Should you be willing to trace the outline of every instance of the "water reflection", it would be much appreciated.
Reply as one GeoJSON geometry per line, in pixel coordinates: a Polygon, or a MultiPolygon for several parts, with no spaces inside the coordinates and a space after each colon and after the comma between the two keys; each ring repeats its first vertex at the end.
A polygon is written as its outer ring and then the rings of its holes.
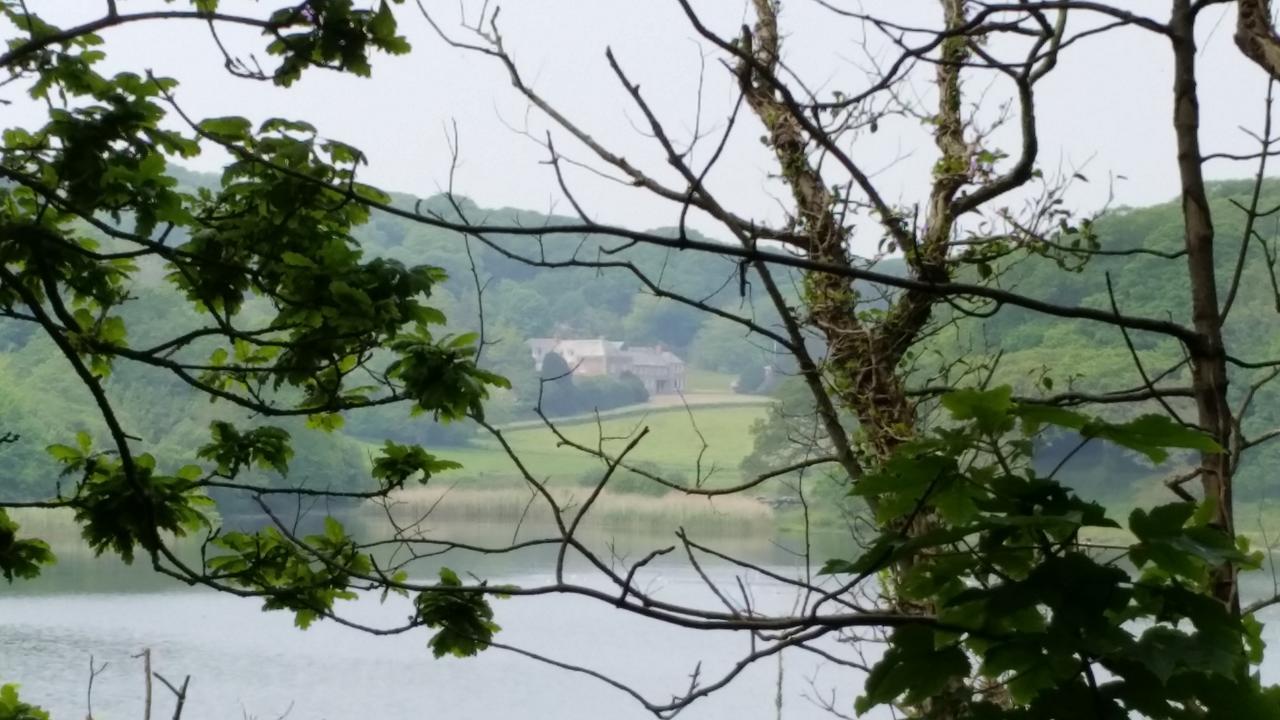
{"type": "MultiPolygon", "coordinates": [[[[582,720],[650,718],[635,702],[598,681],[495,649],[471,659],[431,660],[425,630],[388,637],[373,637],[323,621],[304,633],[293,628],[289,614],[260,612],[255,602],[184,587],[149,571],[63,548],[60,564],[39,580],[9,585],[0,596],[0,679],[22,681],[24,696],[52,710],[55,720],[85,716],[89,655],[108,665],[94,683],[93,705],[96,718],[141,717],[143,697],[140,661],[131,657],[147,646],[152,649],[157,670],[174,680],[192,675],[187,720],[224,720],[229,717],[333,719],[360,717],[400,720],[435,717],[582,720]]],[[[695,670],[705,682],[728,669],[752,647],[745,632],[691,632],[622,612],[592,599],[559,596],[510,599],[494,603],[502,641],[609,673],[657,700],[686,689],[695,670]]],[[[796,720],[832,717],[812,701],[816,693],[848,710],[861,678],[857,671],[793,649],[780,664],[773,658],[748,668],[732,686],[695,705],[684,717],[704,720],[781,717],[796,720]]],[[[441,563],[498,582],[533,584],[548,581],[555,549],[540,547],[513,554],[460,553],[414,563],[413,575],[427,578],[441,563]]],[[[685,559],[673,553],[654,562],[640,576],[643,585],[664,600],[716,607],[717,600],[685,559]]],[[[801,573],[800,542],[757,535],[702,539],[775,573],[801,573]]],[[[707,557],[703,568],[714,581],[736,589],[739,576],[755,608],[785,613],[796,603],[796,588],[707,557]]],[[[584,537],[604,557],[632,562],[646,551],[672,543],[671,534],[613,534],[596,527],[584,537]]],[[[366,596],[346,607],[347,616],[383,627],[401,623],[413,612],[406,599],[366,596]]],[[[437,526],[438,535],[481,545],[499,545],[511,541],[511,524],[437,526]]],[[[838,554],[842,537],[816,537],[814,558],[838,554]]],[[[571,581],[589,583],[595,575],[580,559],[567,566],[571,581]]],[[[1250,575],[1245,592],[1254,595],[1271,589],[1270,577],[1250,575]]],[[[347,518],[353,531],[377,531],[374,519],[347,518]]],[[[157,717],[170,715],[170,701],[157,686],[157,717]]],[[[1274,658],[1263,671],[1268,680],[1280,680],[1280,664],[1274,658]]],[[[545,528],[527,527],[522,539],[545,533],[545,528]]],[[[1266,634],[1273,642],[1280,637],[1273,627],[1266,634]]]]}
{"type": "MultiPolygon", "coordinates": [[[[288,709],[290,718],[348,718],[364,715],[392,720],[448,715],[460,718],[652,718],[631,699],[597,681],[496,649],[472,659],[431,660],[425,630],[389,637],[371,637],[327,622],[304,633],[293,628],[289,614],[260,612],[255,602],[184,587],[147,570],[63,548],[60,564],[38,580],[12,585],[0,598],[0,678],[21,680],[25,697],[54,711],[55,719],[84,716],[89,656],[109,665],[94,683],[94,713],[99,718],[140,716],[143,694],[140,661],[132,658],[144,646],[152,649],[157,670],[174,680],[192,675],[191,696],[183,716],[189,720],[237,717],[276,718],[288,709]]],[[[559,596],[510,599],[494,603],[502,641],[611,674],[659,701],[688,688],[691,674],[699,671],[704,682],[724,672],[751,649],[749,635],[739,632],[692,632],[626,613],[592,599],[559,596]]],[[[547,583],[556,549],[536,546],[516,554],[453,553],[413,563],[412,576],[429,577],[441,564],[497,582],[547,583]]],[[[691,718],[774,717],[780,666],[772,659],[749,669],[728,689],[696,705],[686,716],[691,718]]],[[[806,653],[786,656],[781,669],[784,718],[829,717],[806,699],[811,682],[851,688],[850,672],[806,653]]],[[[650,564],[637,577],[642,587],[664,600],[717,607],[718,601],[684,559],[673,553],[650,564]]],[[[757,609],[784,613],[795,603],[795,588],[707,557],[703,567],[714,582],[737,588],[737,576],[757,609]]],[[[797,573],[800,556],[773,537],[698,538],[777,573],[797,573]]],[[[583,539],[605,559],[622,564],[675,540],[669,533],[618,535],[599,528],[587,528],[583,539]]],[[[343,608],[352,619],[384,627],[401,623],[413,612],[406,599],[365,596],[343,608]]],[[[431,534],[481,546],[510,543],[510,523],[437,526],[431,534]]],[[[568,558],[568,581],[596,584],[599,578],[581,558],[568,558]]],[[[359,526],[372,518],[346,518],[352,532],[385,528],[359,526]]],[[[550,529],[530,526],[521,530],[521,540],[544,534],[550,529]]],[[[189,544],[181,550],[190,556],[199,550],[189,544]]],[[[847,689],[841,702],[852,702],[847,689]]]]}

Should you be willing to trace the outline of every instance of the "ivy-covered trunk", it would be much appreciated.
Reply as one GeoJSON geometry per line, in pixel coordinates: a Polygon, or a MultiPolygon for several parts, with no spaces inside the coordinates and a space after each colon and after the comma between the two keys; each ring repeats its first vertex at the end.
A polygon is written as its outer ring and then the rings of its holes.
{"type": "MultiPolygon", "coordinates": [[[[917,407],[906,391],[903,360],[929,322],[938,296],[923,289],[903,290],[880,320],[859,318],[859,298],[850,275],[811,270],[804,276],[803,299],[807,322],[820,331],[828,347],[823,368],[831,396],[858,420],[856,443],[861,467],[875,468],[917,434],[917,407]]],[[[826,184],[820,170],[809,157],[812,136],[797,105],[773,81],[780,50],[776,4],[770,0],[754,0],[757,23],[739,39],[745,56],[738,69],[740,84],[746,100],[767,131],[767,137],[794,200],[808,256],[827,265],[848,269],[856,266],[848,248],[850,229],[843,224],[841,208],[848,200],[826,184]]],[[[960,71],[969,54],[967,38],[960,34],[943,42],[935,82],[939,94],[934,137],[940,155],[934,173],[924,227],[917,234],[872,191],[868,193],[889,242],[903,251],[913,276],[932,283],[946,283],[949,279],[948,252],[955,225],[954,200],[959,189],[969,180],[970,152],[964,137],[960,71]]],[[[934,697],[909,711],[940,720],[957,717],[972,691],[964,682],[954,681],[934,697]]],[[[933,602],[907,599],[898,591],[898,578],[915,562],[910,557],[892,565],[885,597],[897,611],[924,616],[935,616],[939,609],[933,602]]],[[[904,537],[919,536],[937,526],[933,513],[923,509],[891,520],[890,528],[904,537]]],[[[965,0],[940,0],[947,30],[957,29],[965,23],[965,0]]]]}

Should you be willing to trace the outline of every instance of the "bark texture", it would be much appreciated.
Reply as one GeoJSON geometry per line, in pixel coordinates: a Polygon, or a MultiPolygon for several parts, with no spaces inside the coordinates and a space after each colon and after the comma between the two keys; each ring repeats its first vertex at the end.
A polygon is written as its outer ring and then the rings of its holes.
{"type": "Polygon", "coordinates": [[[1271,23],[1272,13],[1270,0],[1237,0],[1237,26],[1234,40],[1244,54],[1269,73],[1272,77],[1280,78],[1280,37],[1276,33],[1271,23]]]}
{"type": "MultiPolygon", "coordinates": [[[[938,296],[923,290],[906,290],[897,296],[882,321],[862,321],[857,314],[858,294],[850,278],[812,271],[804,279],[805,306],[809,322],[820,330],[827,343],[825,374],[835,399],[858,419],[861,457],[869,465],[885,458],[916,433],[916,406],[905,391],[902,361],[928,323],[938,296]]],[[[778,91],[775,70],[779,65],[780,43],[776,4],[770,0],[753,0],[757,21],[739,40],[743,57],[738,67],[738,78],[747,103],[768,132],[767,137],[794,200],[799,225],[808,245],[802,249],[816,260],[844,267],[854,266],[848,247],[850,229],[842,224],[844,199],[829,188],[811,157],[811,139],[798,108],[778,91]]],[[[969,181],[970,153],[964,137],[960,67],[969,54],[966,37],[958,36],[944,41],[934,81],[939,95],[934,138],[939,152],[923,228],[917,237],[909,234],[903,221],[882,205],[878,209],[883,229],[904,252],[913,275],[926,281],[945,282],[949,279],[948,251],[955,224],[954,202],[958,191],[969,181]]],[[[959,682],[912,712],[941,720],[958,716],[972,690],[959,682]]],[[[965,22],[964,0],[940,0],[948,30],[965,22]]],[[[923,532],[933,525],[930,513],[919,513],[903,531],[906,535],[923,532]]],[[[890,598],[901,611],[932,615],[937,607],[890,598]]]]}
{"type": "MultiPolygon", "coordinates": [[[[835,396],[860,420],[864,455],[883,458],[915,431],[915,405],[906,394],[900,370],[902,360],[928,322],[938,297],[924,290],[907,290],[898,296],[883,321],[866,324],[857,317],[857,293],[850,279],[826,273],[809,273],[805,279],[805,298],[809,321],[822,332],[828,344],[826,371],[835,396]]],[[[809,135],[796,115],[801,111],[781,97],[772,78],[780,53],[776,6],[769,0],[754,0],[757,20],[752,30],[745,30],[740,41],[746,58],[738,67],[739,82],[750,107],[763,124],[797,209],[797,220],[809,245],[802,249],[814,259],[844,267],[854,265],[848,249],[849,228],[841,224],[843,199],[832,192],[811,160],[809,135]]],[[[958,36],[945,42],[937,72],[939,99],[935,140],[940,152],[923,229],[918,238],[908,234],[901,219],[881,211],[885,231],[902,248],[914,274],[921,279],[944,283],[948,278],[947,252],[954,227],[953,200],[968,179],[969,151],[964,140],[959,64],[967,57],[967,39],[958,36]]],[[[964,0],[941,0],[949,29],[964,23],[964,0]]]]}
{"type": "MultiPolygon", "coordinates": [[[[1215,267],[1214,230],[1202,172],[1196,69],[1195,17],[1190,0],[1174,0],[1170,28],[1174,59],[1174,124],[1177,146],[1177,162],[1181,186],[1181,199],[1191,296],[1193,327],[1198,338],[1190,346],[1193,389],[1200,428],[1214,437],[1223,449],[1231,447],[1234,425],[1232,412],[1227,399],[1228,381],[1215,267]]],[[[1215,503],[1214,525],[1234,536],[1231,454],[1225,452],[1203,453],[1199,468],[1204,500],[1215,503]]],[[[1211,581],[1213,596],[1237,611],[1239,607],[1235,566],[1225,564],[1215,570],[1211,581]]],[[[1242,18],[1248,4],[1241,2],[1242,18]]]]}

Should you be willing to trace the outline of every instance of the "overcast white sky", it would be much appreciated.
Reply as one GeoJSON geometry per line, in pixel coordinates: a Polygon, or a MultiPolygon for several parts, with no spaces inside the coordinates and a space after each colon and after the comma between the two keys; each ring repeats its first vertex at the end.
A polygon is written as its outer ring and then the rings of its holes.
{"type": "MultiPolygon", "coordinates": [[[[316,71],[289,90],[228,76],[207,30],[198,23],[146,23],[109,32],[107,49],[114,67],[169,75],[180,80],[179,99],[193,115],[283,116],[311,120],[325,134],[360,146],[371,158],[365,179],[388,189],[428,195],[443,187],[448,175],[449,149],[444,128],[456,120],[461,136],[461,161],[455,188],[482,204],[568,212],[539,146],[512,128],[525,128],[539,137],[553,126],[516,95],[498,63],[441,43],[412,4],[396,6],[415,52],[405,57],[379,59],[369,80],[316,71]]],[[[603,52],[610,46],[677,138],[688,138],[696,115],[700,53],[707,52],[673,0],[510,0],[502,7],[501,22],[509,48],[534,86],[590,132],[639,165],[661,175],[668,171],[655,145],[636,130],[640,117],[608,69],[603,52]]],[[[1162,37],[1127,28],[1071,47],[1055,72],[1039,89],[1042,163],[1048,173],[1061,166],[1083,168],[1091,183],[1075,187],[1070,201],[1079,208],[1092,208],[1106,200],[1108,175],[1125,175],[1114,187],[1118,203],[1138,205],[1171,199],[1177,191],[1172,135],[1170,53],[1162,37]]],[[[1253,149],[1238,127],[1260,128],[1265,76],[1239,55],[1232,41],[1234,10],[1226,6],[1209,10],[1202,22],[1201,95],[1205,152],[1253,149]]],[[[855,92],[865,84],[859,25],[838,19],[809,0],[786,0],[782,8],[787,60],[812,86],[855,92]]],[[[738,214],[777,221],[779,187],[766,177],[773,167],[754,124],[743,126],[711,184],[738,214]]],[[[858,141],[850,153],[871,170],[890,165],[877,178],[891,200],[914,201],[926,186],[932,153],[919,128],[900,124],[858,141]]],[[[574,187],[596,219],[644,228],[675,224],[677,210],[636,191],[576,173],[574,187]]],[[[707,62],[703,101],[703,128],[720,123],[733,98],[733,85],[713,55],[707,62]]],[[[861,7],[927,25],[939,24],[936,0],[864,0],[861,7]]],[[[64,24],[100,13],[103,3],[86,0],[27,0],[32,9],[64,24]]],[[[711,26],[731,36],[747,14],[744,0],[701,0],[711,26]]],[[[37,121],[41,109],[20,102],[0,108],[5,125],[37,121]]],[[[449,29],[458,27],[457,0],[422,0],[449,29]]],[[[1165,0],[1137,0],[1128,6],[1163,20],[1169,4],[1165,0]]],[[[1216,162],[1207,168],[1211,177],[1240,177],[1253,169],[1216,162]]],[[[274,3],[224,2],[224,9],[262,13],[274,3]]],[[[233,47],[253,47],[254,35],[227,36],[233,47]]],[[[562,132],[552,131],[560,148],[582,155],[562,132]]],[[[985,102],[995,103],[1008,88],[993,85],[985,102]]],[[[156,3],[124,0],[123,10],[144,9],[156,3]]],[[[220,159],[209,155],[196,165],[211,170],[220,159]]],[[[973,79],[967,87],[976,96],[986,81],[973,79]]],[[[473,17],[483,3],[461,0],[473,17]]],[[[12,86],[0,92],[5,99],[19,100],[12,86]]],[[[1092,23],[1080,15],[1073,28],[1092,23]]],[[[859,240],[868,251],[875,237],[859,240]]]]}

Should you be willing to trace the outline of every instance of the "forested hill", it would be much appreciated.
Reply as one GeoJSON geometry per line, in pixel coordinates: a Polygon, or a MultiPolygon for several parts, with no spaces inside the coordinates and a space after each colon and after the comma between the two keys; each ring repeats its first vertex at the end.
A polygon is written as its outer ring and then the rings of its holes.
{"type": "MultiPolygon", "coordinates": [[[[514,380],[515,391],[495,397],[487,410],[494,421],[519,420],[531,405],[537,384],[524,339],[556,333],[667,345],[696,368],[732,377],[775,360],[771,347],[734,324],[644,291],[639,280],[623,267],[534,267],[472,239],[386,214],[377,214],[358,234],[366,255],[443,267],[451,278],[435,292],[431,302],[447,315],[451,332],[476,331],[482,297],[486,348],[483,363],[514,380]]],[[[1028,392],[1075,385],[1086,390],[1125,376],[1138,381],[1130,354],[1117,330],[1081,322],[1049,320],[1007,307],[992,320],[961,322],[960,332],[940,334],[934,342],[945,353],[987,358],[1001,352],[998,376],[1028,392]]],[[[98,430],[98,421],[85,391],[71,379],[50,345],[25,324],[0,320],[0,416],[5,430],[22,434],[22,442],[6,450],[7,478],[37,494],[49,494],[56,470],[42,449],[52,442],[66,442],[68,430],[98,430]]],[[[1069,272],[1050,260],[1036,258],[998,269],[1000,285],[1057,303],[1109,307],[1105,276],[1110,273],[1120,308],[1128,314],[1184,319],[1189,306],[1181,262],[1142,253],[1094,257],[1083,269],[1069,272]]],[[[637,245],[607,256],[602,251],[618,247],[617,240],[562,236],[556,239],[494,238],[499,246],[558,265],[573,259],[632,263],[668,290],[774,324],[771,307],[751,275],[741,279],[737,262],[708,254],[637,245]]],[[[361,412],[334,436],[308,430],[301,421],[283,423],[296,437],[292,479],[320,486],[347,487],[367,479],[365,441],[389,438],[435,445],[467,443],[474,428],[436,425],[395,408],[361,412]]],[[[209,422],[216,418],[246,419],[236,409],[200,400],[175,378],[121,364],[108,384],[128,428],[165,455],[182,457],[207,440],[209,422]]],[[[1244,266],[1244,279],[1227,327],[1241,352],[1253,357],[1276,357],[1280,338],[1257,329],[1274,325],[1276,305],[1265,252],[1255,245],[1244,266]]],[[[1148,208],[1116,210],[1096,223],[1098,239],[1104,249],[1138,248],[1173,254],[1181,245],[1179,209],[1172,203],[1148,208]]],[[[161,271],[144,273],[126,320],[136,341],[190,320],[190,311],[160,292],[161,271]]],[[[1237,247],[1243,216],[1229,202],[1246,194],[1244,183],[1214,184],[1213,207],[1224,249],[1237,247]]],[[[487,210],[462,200],[463,216],[472,223],[530,226],[573,220],[513,209],[487,210]]],[[[1180,358],[1178,348],[1161,338],[1136,334],[1133,339],[1148,367],[1162,368],[1180,358]]],[[[394,204],[458,220],[456,210],[441,196],[422,201],[395,194],[394,204]]],[[[1280,395],[1267,391],[1259,400],[1256,424],[1280,423],[1280,395]]],[[[1247,473],[1241,491],[1250,494],[1270,480],[1258,471],[1247,473]]],[[[1229,276],[1237,259],[1233,252],[1219,254],[1222,276],[1229,276]]],[[[1280,205],[1280,186],[1268,185],[1262,206],[1280,205]]],[[[193,185],[212,183],[213,177],[183,173],[183,181],[193,185]]],[[[899,273],[902,263],[888,260],[876,269],[899,273]]],[[[1271,244],[1276,230],[1271,221],[1259,229],[1271,244]]],[[[753,439],[743,437],[744,456],[753,439]]]]}
{"type": "MultiPolygon", "coordinates": [[[[366,257],[388,257],[412,265],[435,265],[447,271],[450,279],[436,288],[430,302],[449,318],[447,332],[477,332],[483,303],[485,348],[482,363],[513,380],[515,392],[497,394],[486,407],[490,421],[526,419],[539,389],[525,339],[554,334],[591,338],[605,337],[637,344],[664,344],[696,368],[717,372],[724,393],[736,375],[772,361],[772,348],[737,325],[643,290],[639,279],[624,267],[535,267],[459,234],[380,212],[356,233],[366,257]]],[[[43,452],[48,443],[66,442],[69,431],[101,429],[89,397],[66,370],[54,348],[28,324],[0,319],[0,417],[5,431],[20,433],[23,441],[6,449],[7,478],[43,495],[52,490],[56,467],[43,452]]],[[[574,258],[632,264],[667,290],[774,325],[768,300],[750,279],[740,283],[738,263],[711,254],[636,245],[610,254],[620,241],[589,237],[558,236],[540,241],[526,237],[491,237],[497,246],[556,265],[574,258]]],[[[475,429],[465,423],[443,426],[424,418],[411,418],[400,406],[355,412],[335,437],[308,430],[302,420],[280,423],[294,434],[296,450],[290,477],[319,485],[344,486],[367,479],[365,441],[390,438],[435,445],[468,443],[475,429]]],[[[149,445],[170,457],[188,457],[207,440],[209,423],[216,418],[248,420],[239,409],[198,399],[178,378],[120,362],[107,385],[119,405],[123,423],[149,445]]],[[[131,292],[137,299],[122,308],[133,345],[143,346],[175,327],[189,326],[196,318],[166,284],[163,267],[144,265],[131,292]]],[[[396,193],[395,206],[473,223],[531,227],[574,220],[514,209],[483,209],[463,199],[456,208],[442,196],[423,200],[396,193]]],[[[179,181],[191,188],[216,185],[217,177],[178,170],[179,181]]]]}
{"type": "MultiPolygon", "coordinates": [[[[1115,209],[1099,219],[1093,228],[1098,249],[1111,254],[1093,255],[1084,266],[1037,257],[1007,266],[997,280],[1001,286],[1035,298],[1066,306],[1082,306],[1110,310],[1113,291],[1116,308],[1123,314],[1190,323],[1190,302],[1180,206],[1173,202],[1148,207],[1115,209]]],[[[939,336],[947,353],[968,352],[971,360],[1000,354],[996,382],[1008,382],[1025,394],[1061,392],[1069,388],[1092,392],[1144,385],[1122,333],[1116,327],[1080,320],[1051,319],[1019,308],[1005,307],[992,318],[962,323],[963,331],[939,336]]],[[[1226,302],[1236,269],[1240,268],[1239,289],[1231,306],[1224,332],[1234,355],[1247,361],[1280,357],[1280,298],[1274,273],[1280,227],[1274,214],[1258,222],[1244,258],[1239,254],[1247,216],[1240,207],[1249,205],[1253,182],[1229,181],[1210,184],[1210,203],[1216,231],[1216,260],[1221,302],[1226,302]]],[[[1280,487],[1274,468],[1280,463],[1280,448],[1273,443],[1248,456],[1236,490],[1241,498],[1258,499],[1280,487]]],[[[1154,377],[1183,360],[1182,348],[1164,336],[1134,331],[1129,336],[1148,375],[1154,377]]],[[[1243,429],[1249,438],[1280,425],[1280,387],[1273,382],[1258,393],[1243,429]]],[[[1250,384],[1268,375],[1271,369],[1247,370],[1236,368],[1230,380],[1233,401],[1237,406],[1250,384]]],[[[1106,493],[1115,490],[1103,467],[1078,463],[1080,476],[1106,493]]],[[[1266,182],[1257,205],[1264,210],[1280,206],[1280,182],[1266,182]]],[[[1169,403],[1187,419],[1195,419],[1194,405],[1188,399],[1169,403]]],[[[1101,412],[1123,413],[1161,410],[1157,407],[1112,406],[1101,412]]],[[[1190,386],[1186,369],[1167,376],[1166,385],[1190,386]]]]}

